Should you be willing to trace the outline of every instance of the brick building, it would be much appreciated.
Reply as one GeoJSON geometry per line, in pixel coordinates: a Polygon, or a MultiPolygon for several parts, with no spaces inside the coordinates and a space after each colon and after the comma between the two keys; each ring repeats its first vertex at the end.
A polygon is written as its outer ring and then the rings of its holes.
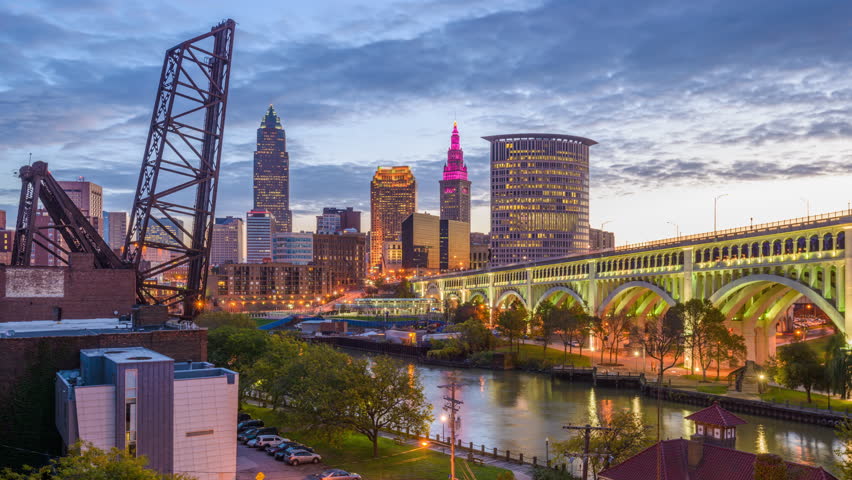
{"type": "Polygon", "coordinates": [[[321,266],[329,272],[333,289],[357,287],[361,285],[366,272],[366,250],[367,246],[366,235],[358,233],[345,233],[334,235],[327,235],[315,234],[313,242],[313,265],[321,266]]]}
{"type": "Polygon", "coordinates": [[[332,293],[334,289],[332,277],[327,268],[321,266],[274,263],[262,264],[229,264],[221,267],[216,284],[217,301],[229,306],[250,305],[260,302],[264,304],[285,306],[289,304],[300,305],[313,302],[316,297],[332,293]]]}

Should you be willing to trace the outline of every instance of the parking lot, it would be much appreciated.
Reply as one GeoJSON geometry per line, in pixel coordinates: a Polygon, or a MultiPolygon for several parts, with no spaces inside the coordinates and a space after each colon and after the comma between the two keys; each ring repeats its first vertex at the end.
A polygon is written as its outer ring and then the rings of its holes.
{"type": "Polygon", "coordinates": [[[302,480],[310,474],[318,473],[328,468],[322,464],[308,464],[296,466],[291,466],[276,460],[262,450],[251,448],[238,443],[237,448],[237,480],[254,480],[258,472],[262,472],[267,480],[302,480]]]}

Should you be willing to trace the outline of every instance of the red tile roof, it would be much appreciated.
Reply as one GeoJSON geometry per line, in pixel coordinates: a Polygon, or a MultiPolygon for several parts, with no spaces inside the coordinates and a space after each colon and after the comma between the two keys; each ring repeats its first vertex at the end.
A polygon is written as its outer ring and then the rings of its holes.
{"type": "MultiPolygon", "coordinates": [[[[657,443],[618,465],[601,472],[597,478],[604,480],[742,480],[753,480],[753,467],[756,455],[749,453],[709,444],[702,444],[703,450],[701,459],[696,466],[690,467],[688,463],[688,452],[689,444],[699,444],[685,439],[675,439],[657,443]],[[662,467],[659,477],[657,474],[658,465],[662,467]]],[[[787,462],[788,472],[795,473],[796,480],[838,480],[821,467],[809,466],[787,462]]]]}
{"type": "Polygon", "coordinates": [[[747,423],[746,421],[722,408],[716,401],[711,406],[685,417],[686,419],[716,426],[729,427],[747,423]]]}

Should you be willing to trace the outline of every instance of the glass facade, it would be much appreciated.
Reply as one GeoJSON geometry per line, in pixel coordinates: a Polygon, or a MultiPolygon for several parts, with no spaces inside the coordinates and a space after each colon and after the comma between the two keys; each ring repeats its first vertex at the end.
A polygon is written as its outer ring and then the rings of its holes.
{"type": "Polygon", "coordinates": [[[300,265],[306,265],[313,261],[313,238],[314,234],[309,232],[302,232],[298,233],[293,232],[274,234],[272,238],[272,256],[273,262],[280,263],[288,263],[300,265]]]}
{"type": "Polygon", "coordinates": [[[246,240],[247,250],[246,259],[247,263],[261,263],[271,261],[272,255],[272,217],[270,213],[266,211],[251,211],[247,213],[246,224],[246,240]]]}
{"type": "Polygon", "coordinates": [[[292,231],[292,213],[289,208],[289,155],[286,149],[286,134],[281,122],[272,105],[270,105],[257,131],[257,149],[254,155],[253,189],[254,195],[254,209],[267,211],[271,213],[273,218],[272,228],[274,233],[292,231]]]}
{"type": "Polygon", "coordinates": [[[515,134],[483,137],[491,143],[491,255],[490,264],[494,266],[533,261],[585,252],[589,250],[589,147],[597,142],[582,137],[548,134],[515,134]]]}
{"type": "Polygon", "coordinates": [[[416,210],[416,186],[415,179],[409,167],[405,166],[378,167],[371,183],[371,226],[370,267],[383,265],[382,246],[384,242],[393,241],[400,241],[402,222],[416,210]]]}
{"type": "Polygon", "coordinates": [[[439,216],[419,213],[414,213],[403,221],[401,237],[402,245],[402,267],[406,269],[423,269],[437,271],[440,267],[440,237],[439,216]]]}

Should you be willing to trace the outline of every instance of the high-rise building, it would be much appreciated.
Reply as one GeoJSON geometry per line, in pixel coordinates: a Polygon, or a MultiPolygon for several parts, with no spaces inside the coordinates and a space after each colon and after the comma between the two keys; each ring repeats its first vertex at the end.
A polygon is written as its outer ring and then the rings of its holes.
{"type": "Polygon", "coordinates": [[[343,233],[334,235],[316,234],[313,238],[313,263],[326,269],[330,274],[333,288],[339,288],[346,289],[361,286],[365,274],[366,244],[366,235],[361,233],[343,233]]]}
{"type": "Polygon", "coordinates": [[[485,233],[475,232],[470,232],[470,269],[474,270],[478,270],[486,268],[490,259],[490,235],[485,233]]]}
{"type": "Polygon", "coordinates": [[[111,249],[116,250],[123,248],[127,232],[128,222],[128,212],[118,211],[120,212],[104,212],[104,226],[106,235],[105,239],[111,249]]]}
{"type": "Polygon", "coordinates": [[[615,242],[614,233],[594,228],[590,228],[590,250],[593,251],[615,249],[615,242]]]}
{"type": "Polygon", "coordinates": [[[381,256],[381,267],[383,271],[396,270],[402,268],[402,260],[403,256],[402,249],[402,241],[387,241],[382,243],[381,256]]]}
{"type": "Polygon", "coordinates": [[[405,166],[378,167],[371,183],[371,253],[370,257],[371,267],[383,265],[382,254],[384,242],[400,240],[402,222],[416,210],[416,184],[415,179],[409,167],[405,166]]]}
{"type": "Polygon", "coordinates": [[[440,182],[440,218],[470,223],[471,195],[470,196],[471,183],[468,179],[467,167],[463,163],[463,151],[460,146],[460,139],[456,121],[454,122],[450,147],[447,153],[447,163],[444,167],[443,176],[440,182]]]}
{"type": "Polygon", "coordinates": [[[217,266],[229,263],[244,263],[246,260],[246,241],[245,222],[240,218],[230,216],[223,218],[216,218],[213,227],[210,249],[210,265],[217,266]]]}
{"type": "Polygon", "coordinates": [[[0,264],[11,264],[11,253],[14,236],[14,230],[6,229],[6,210],[0,210],[0,264]]]}
{"type": "Polygon", "coordinates": [[[440,219],[440,269],[444,271],[467,270],[470,264],[470,223],[452,220],[440,219]]]}
{"type": "Polygon", "coordinates": [[[345,230],[359,232],[361,231],[361,212],[353,210],[353,207],[348,207],[344,209],[334,208],[323,208],[323,214],[317,217],[317,234],[334,234],[345,230]]]}
{"type": "Polygon", "coordinates": [[[6,222],[7,220],[6,215],[6,211],[4,210],[0,210],[0,230],[6,230],[6,222]]]}
{"type": "Polygon", "coordinates": [[[273,216],[268,211],[258,210],[247,211],[246,226],[246,242],[247,248],[246,263],[259,263],[270,262],[272,258],[272,228],[273,216]]]}
{"type": "Polygon", "coordinates": [[[511,134],[482,137],[491,143],[490,159],[491,169],[491,265],[496,266],[583,253],[589,251],[589,147],[598,143],[587,138],[554,134],[511,134]]]}
{"type": "Polygon", "coordinates": [[[272,261],[276,263],[286,263],[298,265],[308,265],[313,259],[313,242],[314,234],[310,232],[285,232],[272,235],[272,261]]]}
{"type": "MultiPolygon", "coordinates": [[[[100,236],[104,237],[103,206],[103,191],[100,185],[85,181],[81,178],[77,181],[58,181],[60,186],[85,217],[97,230],[100,236]]],[[[31,253],[31,265],[52,266],[65,265],[65,254],[55,249],[48,251],[34,243],[31,253]],[[56,258],[57,251],[60,258],[56,258]]],[[[52,220],[44,209],[38,209],[35,224],[36,228],[51,241],[64,248],[64,241],[60,233],[55,228],[48,228],[53,226],[52,220]]]]}
{"type": "Polygon", "coordinates": [[[166,217],[161,217],[151,221],[148,226],[146,233],[146,238],[149,245],[161,248],[180,245],[185,243],[184,222],[180,219],[173,220],[166,217]],[[153,245],[154,242],[159,245],[153,245]]]}
{"type": "Polygon", "coordinates": [[[434,271],[438,271],[440,267],[440,218],[434,215],[419,213],[413,213],[402,222],[401,240],[402,244],[402,267],[406,269],[422,269],[434,271]]]}
{"type": "Polygon", "coordinates": [[[286,147],[286,134],[281,122],[272,105],[270,105],[257,131],[257,149],[254,155],[253,188],[254,196],[254,210],[271,212],[273,219],[273,233],[288,232],[292,231],[292,213],[290,209],[289,194],[289,157],[286,147]]]}

